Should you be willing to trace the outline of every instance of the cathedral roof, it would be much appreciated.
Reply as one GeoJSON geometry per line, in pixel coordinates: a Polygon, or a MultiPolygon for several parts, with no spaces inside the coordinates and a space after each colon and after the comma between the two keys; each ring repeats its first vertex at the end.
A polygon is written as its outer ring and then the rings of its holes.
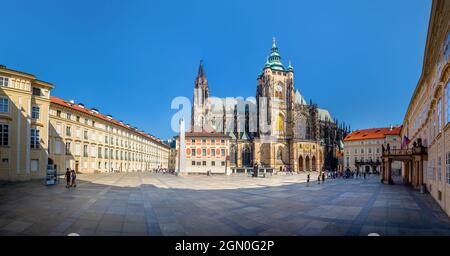
{"type": "Polygon", "coordinates": [[[302,105],[307,105],[307,103],[303,97],[297,89],[295,92],[295,103],[302,105]]]}
{"type": "Polygon", "coordinates": [[[322,109],[318,108],[318,112],[319,118],[321,121],[329,121],[334,122],[328,110],[324,109],[322,109]]]}

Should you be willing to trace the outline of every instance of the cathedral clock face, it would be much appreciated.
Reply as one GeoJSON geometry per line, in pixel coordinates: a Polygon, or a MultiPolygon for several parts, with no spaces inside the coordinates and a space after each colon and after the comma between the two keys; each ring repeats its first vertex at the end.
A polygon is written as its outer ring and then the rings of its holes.
{"type": "Polygon", "coordinates": [[[275,89],[277,92],[281,92],[282,90],[282,86],[281,85],[277,85],[275,88],[275,89]]]}

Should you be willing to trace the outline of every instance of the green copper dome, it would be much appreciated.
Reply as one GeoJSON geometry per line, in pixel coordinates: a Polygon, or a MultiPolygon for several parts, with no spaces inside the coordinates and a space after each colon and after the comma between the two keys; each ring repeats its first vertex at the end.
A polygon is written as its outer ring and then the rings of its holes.
{"type": "Polygon", "coordinates": [[[270,68],[273,70],[287,71],[286,70],[284,66],[281,61],[281,57],[278,51],[278,47],[277,47],[275,38],[273,38],[272,48],[271,49],[271,53],[268,58],[264,66],[264,68],[270,68]]]}

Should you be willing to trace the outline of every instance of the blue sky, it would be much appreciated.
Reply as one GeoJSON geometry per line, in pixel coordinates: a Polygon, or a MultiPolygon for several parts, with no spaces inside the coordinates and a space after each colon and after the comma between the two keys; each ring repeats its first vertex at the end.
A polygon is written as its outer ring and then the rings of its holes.
{"type": "Polygon", "coordinates": [[[83,103],[88,107],[93,107],[166,140],[174,134],[170,127],[171,116],[177,111],[170,108],[171,100],[177,96],[192,97],[194,80],[200,59],[203,58],[212,96],[255,96],[256,77],[263,66],[270,51],[272,37],[276,36],[283,63],[287,64],[290,59],[295,70],[295,85],[307,100],[311,99],[331,112],[332,116],[351,124],[353,129],[384,126],[401,123],[411,96],[420,75],[429,17],[431,1],[415,0],[393,0],[255,1],[151,1],[147,0],[121,1],[74,1],[44,0],[38,1],[0,0],[2,19],[2,39],[0,43],[0,63],[10,68],[34,74],[40,79],[56,84],[53,95],[83,103]]]}

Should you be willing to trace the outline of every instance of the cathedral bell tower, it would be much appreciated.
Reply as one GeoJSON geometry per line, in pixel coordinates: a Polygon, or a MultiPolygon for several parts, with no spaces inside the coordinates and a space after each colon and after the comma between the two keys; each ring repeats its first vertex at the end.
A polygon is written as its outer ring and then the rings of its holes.
{"type": "Polygon", "coordinates": [[[281,57],[279,53],[275,38],[273,38],[271,53],[267,58],[264,68],[258,76],[257,80],[258,82],[256,95],[258,107],[258,127],[259,135],[263,136],[266,135],[275,136],[279,139],[284,139],[292,135],[291,123],[294,95],[293,70],[292,66],[290,65],[286,68],[281,61],[281,57]],[[271,130],[262,129],[260,120],[261,118],[263,123],[265,119],[271,130]],[[267,104],[264,106],[259,106],[260,102],[259,101],[260,98],[265,98],[267,104]]]}
{"type": "Polygon", "coordinates": [[[200,61],[200,63],[197,76],[195,80],[194,89],[193,102],[191,116],[191,131],[200,132],[205,128],[206,121],[206,117],[208,113],[208,106],[209,90],[208,83],[205,72],[204,73],[203,61],[200,61]]]}

